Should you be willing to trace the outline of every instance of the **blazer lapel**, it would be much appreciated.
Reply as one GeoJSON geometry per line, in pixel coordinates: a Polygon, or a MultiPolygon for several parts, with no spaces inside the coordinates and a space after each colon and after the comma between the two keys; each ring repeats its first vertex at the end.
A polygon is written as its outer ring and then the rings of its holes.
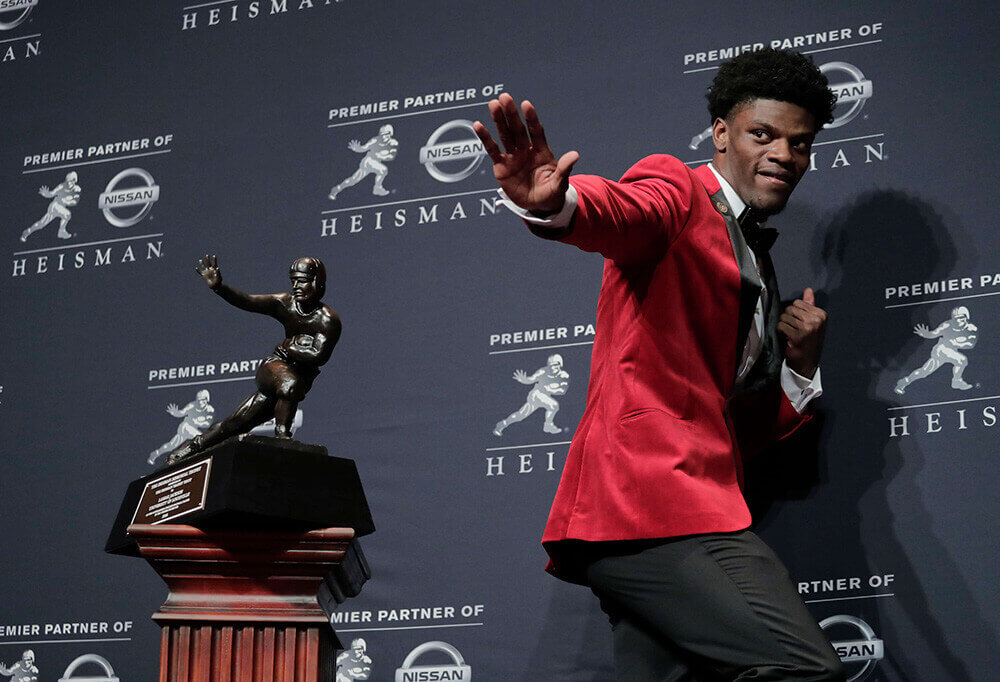
{"type": "Polygon", "coordinates": [[[765,315],[761,354],[737,392],[741,393],[756,392],[779,376],[783,356],[776,330],[777,321],[780,314],[780,300],[773,266],[769,254],[765,253],[760,257],[761,265],[760,274],[752,258],[737,219],[714,175],[706,165],[694,171],[705,186],[715,208],[725,222],[733,251],[739,269],[741,281],[738,323],[737,344],[734,350],[737,368],[742,357],[761,292],[766,283],[768,291],[768,309],[764,311],[765,315]]]}

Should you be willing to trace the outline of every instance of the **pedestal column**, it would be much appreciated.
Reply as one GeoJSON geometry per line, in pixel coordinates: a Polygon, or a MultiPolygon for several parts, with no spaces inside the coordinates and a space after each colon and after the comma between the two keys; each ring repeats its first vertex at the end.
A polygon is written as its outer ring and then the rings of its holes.
{"type": "Polygon", "coordinates": [[[335,674],[335,653],[340,644],[316,596],[322,592],[325,604],[356,595],[370,572],[355,542],[352,528],[329,528],[304,532],[205,531],[187,525],[129,525],[128,533],[138,545],[141,554],[165,581],[170,593],[153,618],[162,628],[159,682],[332,682],[335,674]]]}

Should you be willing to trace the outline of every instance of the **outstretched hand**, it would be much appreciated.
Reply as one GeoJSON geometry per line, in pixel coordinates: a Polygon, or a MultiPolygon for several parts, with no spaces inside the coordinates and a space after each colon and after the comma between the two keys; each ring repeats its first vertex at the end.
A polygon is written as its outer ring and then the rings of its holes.
{"type": "Polygon", "coordinates": [[[526,99],[521,105],[523,120],[513,99],[509,94],[503,93],[488,105],[504,150],[497,144],[481,122],[476,121],[473,127],[493,163],[494,175],[509,199],[522,208],[533,212],[552,213],[562,209],[568,185],[568,176],[580,155],[574,151],[566,152],[557,160],[547,143],[544,131],[533,105],[526,99]]]}
{"type": "Polygon", "coordinates": [[[199,260],[196,270],[200,274],[211,289],[216,291],[222,284],[222,277],[220,268],[218,266],[217,257],[213,255],[206,255],[204,258],[199,260]]]}
{"type": "Polygon", "coordinates": [[[785,309],[778,322],[777,329],[786,340],[785,357],[788,367],[800,375],[810,379],[814,376],[818,367],[824,339],[827,316],[826,312],[815,305],[815,295],[813,289],[806,288],[801,299],[797,299],[785,309]]]}

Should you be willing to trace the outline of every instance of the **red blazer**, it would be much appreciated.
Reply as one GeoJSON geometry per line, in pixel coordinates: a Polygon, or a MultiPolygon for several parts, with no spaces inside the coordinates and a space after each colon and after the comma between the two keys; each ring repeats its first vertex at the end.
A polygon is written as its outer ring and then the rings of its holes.
{"type": "Polygon", "coordinates": [[[586,408],[572,443],[542,540],[553,561],[548,570],[564,577],[565,540],[601,541],[660,538],[711,532],[728,532],[747,528],[752,520],[741,491],[742,472],[741,449],[749,454],[790,433],[806,419],[797,413],[776,383],[750,400],[731,399],[743,339],[737,338],[742,277],[719,199],[720,184],[707,166],[692,170],[674,157],[656,154],[637,163],[617,183],[595,176],[574,176],[570,179],[580,198],[570,229],[556,238],[605,257],[586,408]]]}

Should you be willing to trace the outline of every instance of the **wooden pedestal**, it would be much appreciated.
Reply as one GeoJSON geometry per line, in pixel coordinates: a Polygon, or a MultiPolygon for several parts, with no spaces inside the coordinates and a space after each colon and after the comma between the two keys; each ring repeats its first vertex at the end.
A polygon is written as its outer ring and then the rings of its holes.
{"type": "Polygon", "coordinates": [[[356,595],[370,573],[350,528],[332,528],[303,532],[203,531],[188,525],[129,525],[128,532],[144,556],[170,588],[167,600],[152,617],[162,628],[159,682],[333,682],[335,674],[335,653],[340,644],[316,595],[323,592],[328,603],[356,595]]]}

